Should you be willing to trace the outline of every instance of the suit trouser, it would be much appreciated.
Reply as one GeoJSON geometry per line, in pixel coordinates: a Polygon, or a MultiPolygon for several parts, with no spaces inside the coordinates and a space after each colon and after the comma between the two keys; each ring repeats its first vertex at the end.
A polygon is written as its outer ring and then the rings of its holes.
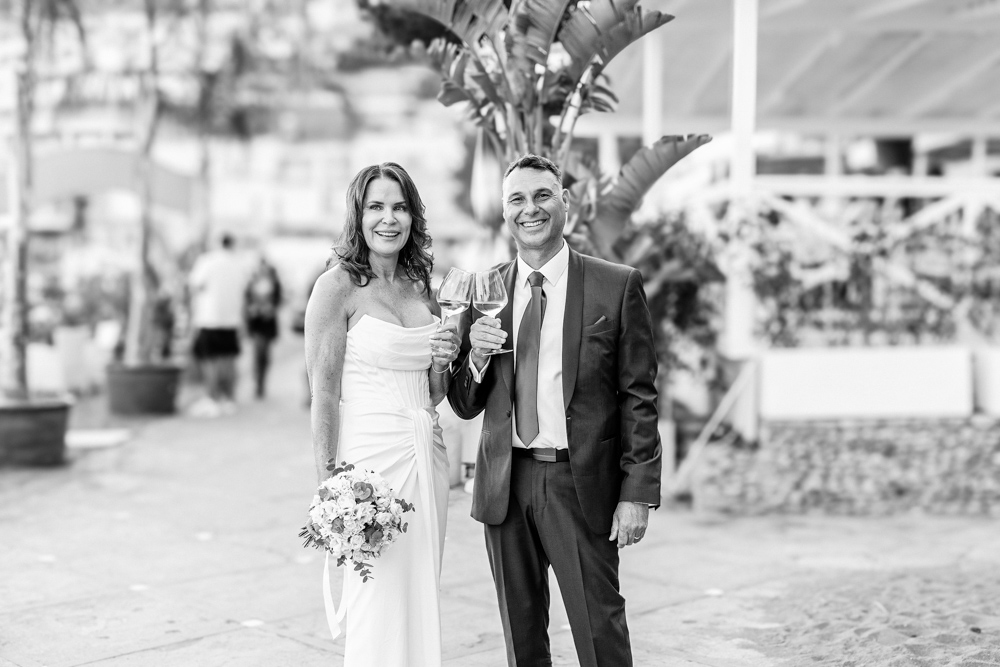
{"type": "Polygon", "coordinates": [[[632,663],[624,600],[619,591],[618,567],[619,557],[616,543],[608,540],[610,533],[595,534],[588,526],[579,503],[569,462],[545,462],[515,457],[512,463],[510,505],[503,524],[485,526],[487,548],[494,577],[507,647],[508,663],[511,667],[547,667],[551,665],[548,631],[549,603],[548,568],[551,563],[562,593],[581,667],[630,667],[632,663]]]}

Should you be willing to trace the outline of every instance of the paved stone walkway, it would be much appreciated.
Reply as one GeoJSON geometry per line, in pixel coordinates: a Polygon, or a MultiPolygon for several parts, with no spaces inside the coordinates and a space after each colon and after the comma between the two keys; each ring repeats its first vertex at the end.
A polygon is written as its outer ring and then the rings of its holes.
{"type": "MultiPolygon", "coordinates": [[[[72,452],[69,466],[48,470],[0,469],[0,667],[331,666],[342,665],[343,638],[332,642],[327,633],[320,594],[321,560],[318,552],[302,550],[297,536],[314,484],[298,339],[287,338],[279,351],[271,399],[243,402],[237,415],[210,420],[182,416],[153,420],[120,420],[104,415],[94,400],[82,405],[74,423],[129,428],[133,437],[115,448],[72,452]]],[[[892,519],[804,517],[732,518],[694,514],[681,507],[655,511],[646,540],[623,553],[622,577],[636,664],[651,667],[764,667],[785,665],[1000,666],[1000,526],[995,520],[909,516],[892,519]]],[[[447,666],[504,665],[503,641],[480,528],[469,516],[469,495],[452,490],[443,579],[443,623],[447,666]]],[[[577,664],[565,615],[554,592],[551,627],[554,664],[577,664]]]]}

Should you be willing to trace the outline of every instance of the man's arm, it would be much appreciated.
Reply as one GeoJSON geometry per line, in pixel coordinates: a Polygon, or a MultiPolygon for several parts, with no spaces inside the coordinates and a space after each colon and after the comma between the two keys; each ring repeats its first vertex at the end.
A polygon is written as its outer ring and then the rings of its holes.
{"type": "Polygon", "coordinates": [[[619,398],[621,421],[621,468],[625,475],[620,492],[620,501],[636,502],[656,506],[660,504],[660,483],[662,460],[658,429],[656,377],[657,365],[652,326],[641,277],[638,271],[632,270],[627,281],[620,317],[618,360],[619,398]]]}
{"type": "Polygon", "coordinates": [[[455,413],[462,419],[472,419],[485,409],[489,391],[495,381],[495,374],[488,363],[488,357],[474,358],[471,340],[472,330],[472,310],[468,309],[462,313],[458,331],[465,332],[461,337],[462,342],[457,361],[458,367],[448,391],[448,401],[455,413]]]}

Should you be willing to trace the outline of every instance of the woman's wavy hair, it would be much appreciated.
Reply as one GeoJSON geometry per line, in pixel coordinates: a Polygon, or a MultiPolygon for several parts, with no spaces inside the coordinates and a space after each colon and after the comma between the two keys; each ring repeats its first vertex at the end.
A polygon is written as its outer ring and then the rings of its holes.
{"type": "Polygon", "coordinates": [[[412,220],[409,237],[399,254],[398,263],[410,279],[422,283],[427,294],[431,294],[430,281],[433,259],[428,250],[432,240],[427,231],[424,206],[414,182],[404,168],[392,161],[363,168],[354,178],[346,191],[347,212],[344,230],[340,240],[333,250],[328,266],[339,264],[350,274],[354,283],[360,286],[366,285],[375,275],[369,262],[369,248],[365,240],[362,228],[362,220],[365,194],[370,183],[380,178],[391,179],[399,184],[412,220]]]}

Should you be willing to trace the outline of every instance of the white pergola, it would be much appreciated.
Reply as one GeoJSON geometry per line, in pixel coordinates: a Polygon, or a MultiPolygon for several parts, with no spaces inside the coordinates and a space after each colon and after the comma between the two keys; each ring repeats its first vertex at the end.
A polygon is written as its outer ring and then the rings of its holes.
{"type": "MultiPolygon", "coordinates": [[[[913,197],[938,200],[905,222],[914,228],[932,225],[958,211],[971,234],[977,215],[985,206],[1000,211],[1000,178],[988,175],[988,138],[1000,136],[1000,0],[645,0],[641,5],[678,17],[619,55],[606,70],[621,101],[615,114],[591,114],[580,119],[576,135],[596,138],[602,170],[613,174],[620,168],[617,139],[640,136],[646,145],[663,134],[726,133],[732,137],[729,178],[698,194],[705,200],[731,199],[737,203],[763,204],[842,251],[852,244],[839,220],[802,201],[790,202],[783,198],[913,197]],[[933,177],[926,174],[927,160],[918,155],[911,175],[871,176],[842,174],[843,142],[857,138],[907,138],[929,133],[948,133],[972,140],[972,168],[962,177],[933,177]],[[776,131],[822,137],[826,143],[824,175],[756,175],[753,135],[759,131],[776,131]]],[[[739,279],[729,281],[723,347],[736,356],[753,356],[752,296],[739,279]]],[[[914,287],[923,297],[945,306],[949,300],[901,266],[886,266],[885,274],[890,280],[914,287]]],[[[741,271],[730,266],[730,279],[741,271]]]]}
{"type": "MultiPolygon", "coordinates": [[[[577,135],[596,138],[602,170],[614,174],[620,166],[619,137],[641,137],[645,145],[664,134],[730,134],[729,179],[698,195],[709,200],[732,199],[731,213],[744,203],[765,205],[840,251],[850,251],[851,241],[840,219],[808,201],[815,198],[914,197],[933,201],[902,223],[912,230],[929,226],[957,213],[969,234],[983,206],[1000,211],[1000,178],[989,175],[988,139],[1000,136],[1000,0],[643,0],[642,6],[674,15],[678,18],[620,54],[606,70],[621,101],[615,114],[589,114],[578,121],[577,135]],[[911,175],[867,176],[842,173],[843,144],[857,138],[907,138],[940,132],[971,140],[971,166],[962,177],[934,177],[927,175],[927,160],[917,154],[911,175]],[[826,148],[824,175],[757,175],[753,136],[763,130],[822,137],[826,148]]],[[[722,350],[733,358],[754,359],[760,352],[753,338],[754,296],[738,263],[728,267],[722,350]]],[[[744,435],[756,433],[757,413],[747,390],[753,386],[753,363],[748,363],[696,440],[685,466],[688,472],[717,424],[726,417],[744,435]]],[[[888,280],[910,286],[927,299],[947,307],[951,300],[904,267],[887,263],[880,270],[888,280]]]]}
{"type": "Polygon", "coordinates": [[[900,195],[938,197],[961,191],[1000,192],[996,179],[966,178],[960,183],[916,174],[911,178],[838,178],[841,141],[856,137],[905,137],[929,133],[955,133],[973,140],[973,163],[980,163],[979,175],[986,176],[987,137],[1000,137],[1000,0],[645,0],[641,6],[675,15],[677,20],[654,32],[618,56],[606,70],[621,99],[617,113],[588,115],[580,120],[577,135],[598,138],[605,169],[617,169],[617,136],[641,136],[646,144],[663,134],[732,133],[734,141],[730,187],[737,191],[763,189],[788,195],[900,195]],[[751,137],[756,130],[773,130],[823,136],[828,140],[828,177],[754,176],[751,137]]]}

